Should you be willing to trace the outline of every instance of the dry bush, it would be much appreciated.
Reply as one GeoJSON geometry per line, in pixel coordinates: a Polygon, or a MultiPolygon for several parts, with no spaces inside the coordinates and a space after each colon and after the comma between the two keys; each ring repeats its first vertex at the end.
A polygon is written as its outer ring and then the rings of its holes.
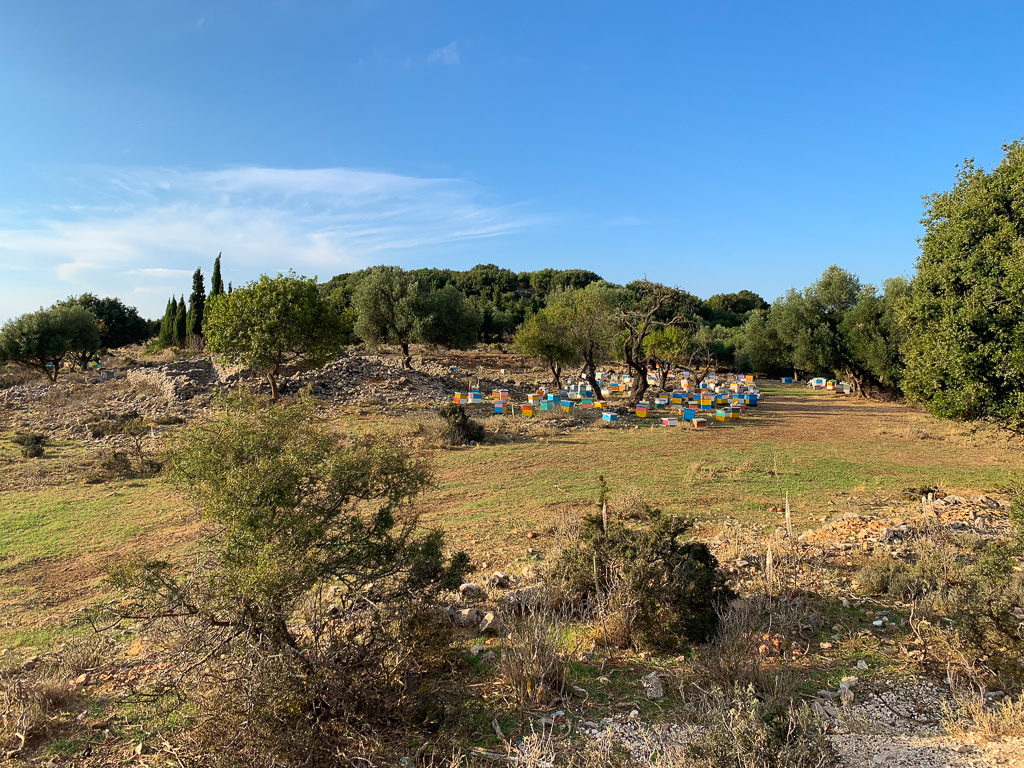
{"type": "Polygon", "coordinates": [[[701,727],[696,730],[685,748],[685,758],[674,764],[691,768],[775,768],[780,765],[789,768],[822,768],[835,764],[836,759],[819,721],[809,707],[781,697],[769,698],[756,693],[753,689],[737,687],[731,691],[715,689],[708,694],[701,709],[701,727]]]}
{"type": "Polygon", "coordinates": [[[50,663],[53,669],[59,673],[73,678],[85,673],[93,672],[106,666],[111,663],[118,651],[118,644],[116,639],[108,633],[95,631],[68,641],[56,648],[50,663]]]}
{"type": "Polygon", "coordinates": [[[116,447],[101,450],[98,455],[98,468],[86,478],[86,482],[94,483],[114,479],[133,479],[153,476],[161,470],[162,464],[154,457],[151,447],[151,440],[147,438],[151,430],[139,416],[102,422],[102,434],[115,436],[118,440],[116,447]]]}
{"type": "Polygon", "coordinates": [[[66,678],[5,674],[0,679],[0,755],[12,757],[23,751],[32,748],[61,728],[66,719],[61,715],[74,707],[77,700],[73,687],[66,678]]]}
{"type": "Polygon", "coordinates": [[[498,667],[504,687],[509,698],[521,709],[531,709],[549,706],[561,700],[568,684],[568,664],[562,653],[561,640],[564,624],[561,618],[552,612],[542,611],[533,611],[517,617],[507,617],[504,622],[512,627],[502,647],[498,667]]]}
{"type": "Polygon", "coordinates": [[[983,696],[974,693],[957,695],[955,706],[944,705],[943,725],[947,733],[955,738],[982,743],[1001,741],[1013,738],[1024,738],[1024,698],[1011,699],[1007,698],[994,703],[987,702],[983,696]]]}
{"type": "Polygon", "coordinates": [[[736,601],[722,613],[718,633],[711,641],[697,648],[696,653],[678,670],[680,687],[685,697],[701,699],[701,691],[710,685],[722,690],[751,689],[761,696],[787,700],[795,698],[803,680],[798,667],[792,663],[805,652],[807,645],[823,621],[813,596],[800,593],[778,597],[761,593],[736,601]]]}
{"type": "Polygon", "coordinates": [[[0,390],[19,385],[28,384],[39,384],[44,382],[46,379],[37,372],[24,367],[13,364],[7,364],[5,365],[0,365],[0,390]]]}
{"type": "Polygon", "coordinates": [[[708,694],[703,711],[696,713],[699,724],[675,731],[641,727],[631,730],[627,735],[606,731],[595,738],[572,740],[561,739],[547,732],[530,734],[507,748],[505,754],[477,751],[430,764],[439,768],[481,768],[486,765],[505,764],[535,768],[776,768],[823,768],[836,765],[836,758],[814,713],[805,705],[763,700],[747,690],[737,689],[726,693],[715,691],[708,694]]]}
{"type": "Polygon", "coordinates": [[[450,630],[413,606],[394,622],[370,609],[360,616],[331,617],[325,614],[313,618],[319,629],[302,656],[267,652],[266,648],[236,647],[226,657],[207,667],[188,695],[199,713],[187,735],[197,752],[216,755],[213,765],[234,767],[307,765],[322,766],[349,764],[355,757],[384,756],[394,747],[389,738],[399,729],[422,733],[439,730],[458,711],[463,691],[456,686],[454,670],[462,658],[452,644],[450,630]]]}
{"type": "Polygon", "coordinates": [[[1024,684],[1024,623],[1019,614],[1019,607],[1024,604],[1024,573],[1021,569],[1022,557],[1021,542],[1005,540],[989,541],[975,535],[958,535],[939,530],[923,533],[912,543],[908,560],[876,559],[857,574],[858,587],[863,593],[888,596],[910,603],[919,627],[922,619],[929,621],[928,632],[944,634],[937,643],[934,638],[926,646],[933,654],[940,648],[948,655],[946,661],[966,670],[966,674],[984,678],[1008,689],[1024,684]]]}
{"type": "Polygon", "coordinates": [[[453,448],[481,442],[484,438],[484,426],[467,415],[462,405],[450,404],[439,409],[434,413],[423,415],[417,420],[413,435],[426,439],[427,443],[433,447],[446,448],[453,448]]]}

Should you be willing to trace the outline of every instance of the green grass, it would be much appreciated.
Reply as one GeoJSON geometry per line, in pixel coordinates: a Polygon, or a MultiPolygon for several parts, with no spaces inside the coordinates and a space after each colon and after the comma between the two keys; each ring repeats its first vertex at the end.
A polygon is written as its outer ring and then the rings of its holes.
{"type": "Polygon", "coordinates": [[[164,530],[170,525],[183,519],[182,502],[157,479],[148,479],[114,484],[49,487],[0,493],[0,568],[5,569],[36,560],[73,557],[92,552],[111,552],[140,536],[164,530]]]}

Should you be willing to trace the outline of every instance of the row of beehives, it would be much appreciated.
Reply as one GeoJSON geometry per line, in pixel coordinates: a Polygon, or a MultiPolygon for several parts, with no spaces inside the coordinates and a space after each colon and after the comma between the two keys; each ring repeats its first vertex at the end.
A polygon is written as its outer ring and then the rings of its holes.
{"type": "Polygon", "coordinates": [[[661,424],[668,426],[676,426],[680,418],[685,422],[692,422],[696,427],[705,426],[710,419],[721,422],[738,419],[749,408],[756,407],[760,399],[760,391],[754,386],[738,385],[730,384],[730,389],[714,388],[705,388],[693,390],[677,390],[666,396],[659,396],[650,401],[641,401],[636,404],[635,415],[639,418],[649,418],[652,412],[664,411],[667,415],[661,416],[661,424]],[[675,412],[675,416],[668,415],[675,412]]]}
{"type": "MultiPolygon", "coordinates": [[[[757,406],[761,395],[757,387],[744,381],[726,379],[726,384],[703,384],[700,388],[677,390],[649,401],[644,400],[637,403],[634,413],[638,418],[648,418],[653,410],[663,426],[677,426],[680,420],[693,423],[695,427],[705,426],[712,419],[723,422],[738,419],[748,408],[757,406]]],[[[585,385],[572,385],[556,393],[547,393],[542,386],[537,392],[527,394],[527,402],[517,405],[511,402],[509,390],[494,390],[490,395],[495,413],[532,417],[536,412],[555,411],[571,412],[576,408],[584,409],[607,408],[607,400],[594,398],[592,388],[585,385]]],[[[455,404],[484,404],[484,395],[477,387],[466,393],[455,392],[454,399],[455,404]]],[[[601,419],[610,422],[619,421],[618,412],[604,410],[601,419]]]]}

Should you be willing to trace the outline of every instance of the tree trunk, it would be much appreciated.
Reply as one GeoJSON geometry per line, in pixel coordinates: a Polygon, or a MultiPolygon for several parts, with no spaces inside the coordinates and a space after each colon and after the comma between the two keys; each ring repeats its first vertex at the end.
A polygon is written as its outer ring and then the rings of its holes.
{"type": "Polygon", "coordinates": [[[272,401],[277,401],[279,397],[279,392],[276,377],[278,370],[277,363],[267,372],[267,378],[271,388],[272,401]]]}
{"type": "Polygon", "coordinates": [[[670,372],[670,368],[664,364],[660,370],[660,387],[663,392],[667,390],[668,377],[670,372]]]}
{"type": "Polygon", "coordinates": [[[596,366],[592,358],[585,362],[583,374],[586,380],[593,390],[595,399],[602,399],[601,387],[596,377],[596,366]]]}
{"type": "Polygon", "coordinates": [[[409,343],[404,341],[400,343],[400,347],[403,355],[403,368],[408,369],[412,369],[411,360],[411,356],[409,348],[409,343]]]}
{"type": "Polygon", "coordinates": [[[631,368],[637,375],[634,376],[635,382],[632,395],[629,401],[631,405],[635,405],[642,400],[648,388],[647,373],[646,366],[631,368]]]}
{"type": "Polygon", "coordinates": [[[634,385],[632,394],[629,401],[630,405],[635,405],[642,399],[648,388],[647,373],[647,363],[637,354],[635,354],[634,349],[627,343],[624,347],[623,354],[629,370],[634,379],[634,385]]]}
{"type": "Polygon", "coordinates": [[[553,376],[553,382],[556,390],[561,390],[561,366],[552,361],[549,361],[549,365],[553,376]]]}

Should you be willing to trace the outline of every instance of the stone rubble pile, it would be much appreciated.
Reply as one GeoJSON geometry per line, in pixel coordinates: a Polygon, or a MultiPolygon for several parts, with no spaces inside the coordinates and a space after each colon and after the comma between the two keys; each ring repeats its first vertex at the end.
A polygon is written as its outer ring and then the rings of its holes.
{"type": "Polygon", "coordinates": [[[129,383],[137,387],[149,386],[158,389],[168,402],[179,402],[208,394],[222,381],[217,370],[209,359],[198,358],[171,362],[152,367],[134,368],[127,371],[126,377],[129,383]]]}
{"type": "Polygon", "coordinates": [[[307,387],[318,398],[337,404],[358,404],[389,405],[419,403],[435,403],[447,400],[458,384],[453,379],[416,369],[403,369],[398,361],[387,358],[348,354],[328,363],[320,368],[307,371],[298,371],[281,378],[279,386],[282,393],[294,394],[307,387]]]}

